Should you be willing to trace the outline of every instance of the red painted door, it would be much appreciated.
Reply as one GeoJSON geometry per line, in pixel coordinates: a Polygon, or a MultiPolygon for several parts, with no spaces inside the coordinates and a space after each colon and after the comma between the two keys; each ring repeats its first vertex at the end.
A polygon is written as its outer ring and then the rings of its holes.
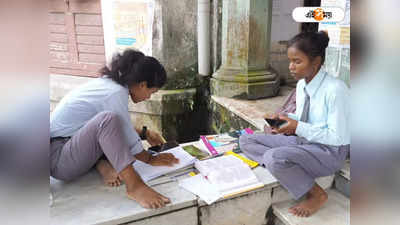
{"type": "Polygon", "coordinates": [[[49,67],[50,73],[57,74],[75,75],[82,76],[99,76],[99,69],[105,65],[105,56],[103,32],[101,13],[101,5],[100,0],[50,0],[49,21],[49,50],[50,60],[49,67]]]}

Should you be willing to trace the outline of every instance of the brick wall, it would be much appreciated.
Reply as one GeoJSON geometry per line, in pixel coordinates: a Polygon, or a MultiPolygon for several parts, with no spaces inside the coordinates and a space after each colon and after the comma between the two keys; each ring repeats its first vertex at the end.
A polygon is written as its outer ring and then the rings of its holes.
{"type": "Polygon", "coordinates": [[[105,64],[105,54],[100,0],[50,0],[49,19],[49,67],[50,73],[83,76],[99,76],[98,70],[105,64]]]}

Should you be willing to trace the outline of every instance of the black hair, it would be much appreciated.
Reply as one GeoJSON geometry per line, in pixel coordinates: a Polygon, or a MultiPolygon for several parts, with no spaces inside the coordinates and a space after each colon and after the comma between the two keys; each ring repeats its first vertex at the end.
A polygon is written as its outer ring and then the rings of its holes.
{"type": "Polygon", "coordinates": [[[308,56],[310,60],[314,60],[313,59],[318,56],[321,56],[321,65],[323,65],[325,61],[325,49],[327,48],[329,41],[329,37],[326,31],[320,31],[318,32],[303,32],[298,34],[288,41],[288,48],[293,47],[294,47],[300,50],[308,56]]]}
{"type": "Polygon", "coordinates": [[[135,50],[131,49],[127,49],[121,54],[119,53],[113,57],[110,68],[106,66],[101,69],[100,72],[103,76],[108,77],[120,85],[130,87],[135,84],[145,81],[147,82],[147,87],[151,88],[155,87],[160,88],[166,83],[167,76],[164,68],[157,59],[149,56],[145,56],[142,52],[135,50]]]}

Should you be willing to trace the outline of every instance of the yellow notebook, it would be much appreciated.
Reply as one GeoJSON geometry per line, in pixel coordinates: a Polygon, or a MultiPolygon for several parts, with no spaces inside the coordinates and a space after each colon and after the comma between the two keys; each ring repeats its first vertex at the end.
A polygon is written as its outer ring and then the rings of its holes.
{"type": "Polygon", "coordinates": [[[245,163],[251,167],[249,168],[254,168],[258,166],[259,165],[258,163],[243,156],[233,152],[234,151],[229,151],[224,154],[226,155],[232,155],[240,159],[245,163]]]}

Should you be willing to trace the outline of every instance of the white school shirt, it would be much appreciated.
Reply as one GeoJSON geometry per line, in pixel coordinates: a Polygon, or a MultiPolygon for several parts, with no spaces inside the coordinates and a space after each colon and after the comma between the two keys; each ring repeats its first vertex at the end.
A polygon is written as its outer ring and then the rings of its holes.
{"type": "Polygon", "coordinates": [[[69,92],[59,103],[53,112],[50,117],[50,137],[71,137],[91,119],[100,112],[107,111],[111,111],[117,113],[123,121],[122,125],[123,131],[126,137],[132,154],[134,155],[144,150],[139,136],[132,125],[128,109],[129,93],[128,88],[120,85],[108,78],[103,77],[101,78],[97,78],[69,92]]]}
{"type": "Polygon", "coordinates": [[[351,135],[350,134],[350,95],[349,90],[344,82],[327,74],[322,68],[315,77],[306,85],[305,78],[298,81],[296,89],[296,114],[289,113],[289,117],[298,121],[298,125],[295,132],[297,136],[303,137],[309,141],[334,146],[338,146],[350,144],[351,135]],[[310,97],[310,109],[307,122],[303,122],[299,121],[302,113],[305,101],[305,97],[304,88],[305,88],[310,97]]]}

